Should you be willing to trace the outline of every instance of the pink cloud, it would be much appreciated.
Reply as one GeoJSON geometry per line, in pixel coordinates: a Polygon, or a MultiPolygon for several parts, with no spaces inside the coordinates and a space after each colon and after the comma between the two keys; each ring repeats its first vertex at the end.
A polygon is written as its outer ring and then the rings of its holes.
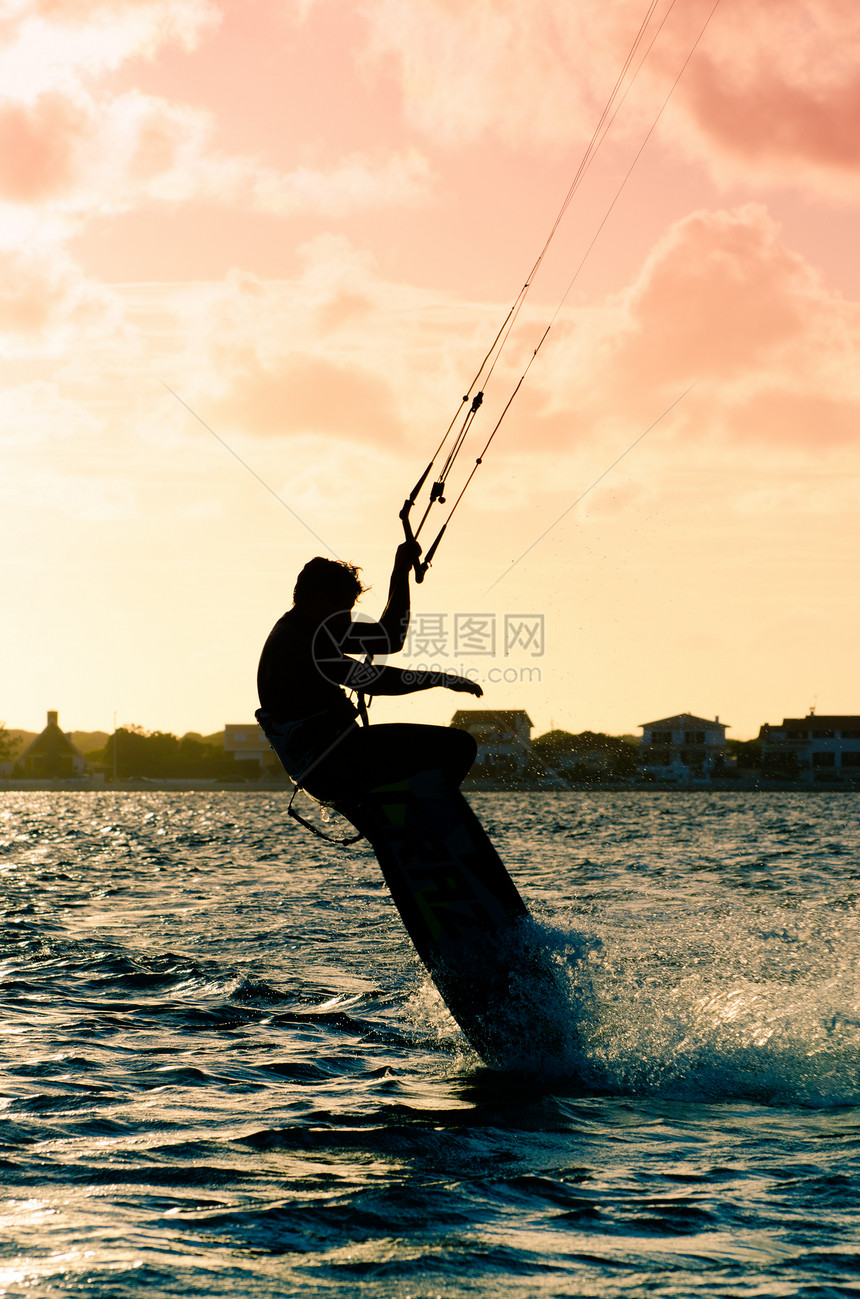
{"type": "Polygon", "coordinates": [[[150,12],[166,9],[162,0],[31,0],[26,7],[30,14],[61,21],[88,22],[103,16],[111,17],[115,20],[127,13],[150,12]]]}
{"type": "MultiPolygon", "coordinates": [[[[784,243],[778,226],[760,204],[731,210],[694,212],[668,229],[627,289],[598,305],[567,309],[556,322],[500,432],[496,449],[587,449],[609,429],[621,439],[642,428],[693,383],[697,386],[674,422],[688,439],[796,446],[799,451],[843,443],[860,428],[860,306],[829,290],[813,267],[784,243]]],[[[302,280],[281,285],[244,277],[189,319],[188,333],[212,370],[207,392],[220,387],[224,425],[269,435],[315,432],[368,445],[400,446],[426,436],[429,447],[449,413],[450,379],[464,373],[475,352],[475,318],[461,305],[411,301],[340,246],[325,240],[302,280]]],[[[493,377],[474,440],[489,432],[546,322],[537,306],[530,307],[493,377]]],[[[484,340],[490,337],[496,313],[486,313],[484,340]]]]}
{"type": "Polygon", "coordinates": [[[191,51],[206,32],[218,24],[222,15],[216,0],[18,0],[12,5],[6,4],[0,17],[0,94],[12,100],[28,102],[35,96],[57,90],[67,92],[73,86],[80,90],[100,74],[112,72],[135,56],[151,57],[164,45],[179,45],[191,51]]]}
{"type": "Polygon", "coordinates": [[[27,202],[50,198],[68,189],[74,180],[77,161],[77,150],[81,134],[89,128],[88,115],[68,98],[56,93],[42,95],[32,105],[0,104],[0,197],[27,202]]]}
{"type": "MultiPolygon", "coordinates": [[[[232,271],[221,284],[186,288],[177,299],[175,329],[188,348],[175,354],[164,377],[193,404],[213,413],[218,428],[265,436],[321,435],[360,444],[397,448],[427,431],[428,441],[439,436],[439,425],[449,412],[440,409],[441,377],[450,378],[458,393],[463,374],[447,375],[448,350],[463,348],[452,325],[463,320],[457,304],[387,279],[369,257],[338,236],[321,236],[302,248],[303,274],[295,280],[267,280],[245,272],[232,271]]],[[[473,317],[467,313],[467,329],[473,328],[473,317]]]]}
{"type": "Polygon", "coordinates": [[[658,372],[709,376],[724,381],[774,360],[775,355],[807,332],[811,311],[817,311],[826,295],[811,267],[780,241],[777,227],[761,208],[751,206],[736,212],[697,212],[678,223],[653,252],[629,298],[630,320],[637,331],[635,366],[642,377],[658,372]]]}
{"type": "Polygon", "coordinates": [[[73,288],[71,277],[59,267],[50,265],[41,257],[18,251],[3,251],[0,255],[0,331],[5,333],[33,335],[43,330],[67,301],[73,288]]]}
{"type": "Polygon", "coordinates": [[[17,203],[52,205],[55,209],[80,214],[91,208],[97,212],[127,208],[148,195],[147,191],[180,166],[185,152],[201,153],[206,129],[200,115],[133,92],[97,103],[82,91],[75,96],[54,91],[42,94],[31,103],[0,102],[0,198],[17,203]]]}
{"type": "Polygon", "coordinates": [[[768,179],[791,183],[809,179],[800,166],[854,181],[860,156],[860,30],[856,0],[723,0],[677,94],[709,149],[715,149],[718,171],[739,164],[746,179],[768,179]]]}
{"type": "Polygon", "coordinates": [[[218,0],[25,0],[12,20],[19,25],[32,17],[65,27],[90,27],[94,34],[109,27],[117,34],[125,32],[127,41],[127,55],[133,54],[140,48],[150,50],[163,41],[179,40],[188,47],[192,46],[203,31],[217,23],[220,16],[218,0]]]}
{"type": "Polygon", "coordinates": [[[533,372],[533,387],[524,404],[531,417],[534,439],[552,445],[571,444],[606,417],[641,420],[643,411],[658,412],[695,381],[695,403],[707,411],[697,428],[689,425],[690,402],[679,415],[691,439],[710,436],[813,450],[857,439],[860,424],[860,306],[828,290],[813,268],[781,241],[779,229],[761,206],[752,205],[733,211],[695,213],[674,225],[654,249],[632,287],[602,308],[575,312],[533,372]]]}
{"type": "Polygon", "coordinates": [[[698,123],[726,153],[753,164],[765,162],[776,169],[786,163],[808,162],[822,168],[854,170],[860,160],[860,132],[856,129],[860,116],[860,77],[856,82],[812,87],[791,85],[773,66],[762,66],[753,86],[734,86],[724,67],[719,67],[711,60],[704,60],[688,87],[687,100],[698,123]]]}
{"type": "Polygon", "coordinates": [[[860,397],[847,401],[823,392],[786,391],[777,389],[752,395],[732,412],[730,423],[731,434],[744,442],[768,441],[786,446],[806,447],[812,450],[824,447],[857,443],[860,426],[860,397]]]}
{"type": "MultiPolygon", "coordinates": [[[[394,69],[401,86],[407,117],[424,132],[459,144],[492,133],[514,142],[582,140],[590,133],[638,30],[645,6],[636,0],[571,4],[569,0],[553,0],[525,9],[520,0],[422,0],[383,0],[365,10],[371,52],[394,69]]],[[[722,0],[675,92],[659,130],[663,139],[680,135],[689,151],[725,178],[809,185],[810,180],[855,184],[860,150],[860,26],[856,0],[722,0]]],[[[691,0],[673,9],[649,53],[640,78],[613,131],[614,138],[631,128],[638,139],[691,52],[714,0],[691,0]]],[[[648,40],[668,7],[662,4],[654,16],[648,40]]]]}
{"type": "Polygon", "coordinates": [[[316,433],[364,443],[396,444],[402,440],[402,426],[397,416],[393,394],[382,379],[357,367],[333,363],[322,358],[294,355],[277,367],[262,366],[254,357],[239,358],[239,373],[233,382],[230,397],[220,404],[225,423],[261,434],[287,435],[301,433],[316,433]]]}
{"type": "Polygon", "coordinates": [[[121,311],[117,301],[109,290],[86,279],[81,270],[61,249],[49,244],[24,249],[0,249],[0,352],[10,355],[38,355],[46,345],[52,346],[64,326],[73,326],[82,344],[91,334],[97,336],[107,331],[115,335],[122,328],[121,311]]]}
{"type": "Polygon", "coordinates": [[[282,173],[250,155],[220,153],[211,145],[215,126],[209,114],[188,105],[130,91],[97,101],[81,91],[75,98],[56,92],[45,93],[29,105],[0,101],[0,200],[50,206],[53,212],[77,220],[127,211],[152,203],[176,205],[201,201],[235,209],[288,215],[312,212],[336,216],[381,206],[414,204],[424,199],[430,176],[425,160],[416,153],[351,155],[325,170],[300,167],[282,173]]]}
{"type": "Polygon", "coordinates": [[[368,25],[370,54],[388,63],[400,79],[407,118],[428,134],[461,145],[488,132],[501,132],[507,140],[556,140],[574,137],[588,120],[591,75],[571,75],[588,47],[590,65],[604,66],[607,42],[605,6],[595,15],[588,15],[586,7],[561,0],[524,8],[520,0],[463,0],[455,4],[448,0],[382,0],[362,12],[368,25]]]}

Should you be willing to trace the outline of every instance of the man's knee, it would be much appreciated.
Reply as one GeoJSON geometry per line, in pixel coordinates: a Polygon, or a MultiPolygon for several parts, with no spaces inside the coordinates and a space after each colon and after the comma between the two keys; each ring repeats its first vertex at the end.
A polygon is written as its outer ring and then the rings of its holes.
{"type": "Polygon", "coordinates": [[[457,763],[464,773],[474,764],[477,756],[477,743],[473,735],[466,731],[455,728],[450,728],[452,753],[456,758],[457,763]]]}

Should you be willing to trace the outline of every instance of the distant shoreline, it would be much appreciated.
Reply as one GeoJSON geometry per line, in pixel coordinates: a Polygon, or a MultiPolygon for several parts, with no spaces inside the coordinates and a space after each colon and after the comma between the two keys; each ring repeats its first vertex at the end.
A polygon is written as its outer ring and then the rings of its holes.
{"type": "MultiPolygon", "coordinates": [[[[703,781],[684,783],[668,781],[618,781],[580,782],[562,785],[537,782],[503,783],[489,780],[467,779],[462,787],[465,794],[485,792],[532,793],[668,792],[672,793],[759,792],[833,793],[860,794],[860,784],[803,784],[762,778],[703,781]]],[[[84,778],[29,779],[0,778],[0,792],[68,792],[91,793],[158,792],[193,792],[292,793],[292,787],[287,781],[226,781],[214,779],[146,778],[100,781],[84,778]]]]}

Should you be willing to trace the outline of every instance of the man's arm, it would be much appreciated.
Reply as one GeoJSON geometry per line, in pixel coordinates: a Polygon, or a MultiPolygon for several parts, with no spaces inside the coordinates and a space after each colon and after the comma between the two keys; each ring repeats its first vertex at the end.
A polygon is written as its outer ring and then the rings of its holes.
{"type": "Polygon", "coordinates": [[[349,660],[352,665],[340,683],[348,689],[372,695],[400,696],[436,687],[444,687],[460,693],[470,693],[480,698],[483,694],[482,686],[470,679],[450,673],[402,670],[397,668],[368,665],[349,660]]]}
{"type": "Polygon", "coordinates": [[[386,606],[377,623],[353,623],[341,646],[346,653],[397,653],[403,648],[408,630],[411,609],[409,575],[415,561],[421,553],[420,545],[412,540],[401,543],[396,550],[386,606]]]}
{"type": "Polygon", "coordinates": [[[421,554],[421,547],[413,538],[402,543],[397,547],[390,581],[388,599],[380,621],[390,639],[392,654],[402,650],[405,643],[409,625],[411,610],[409,576],[414,564],[421,554]]]}

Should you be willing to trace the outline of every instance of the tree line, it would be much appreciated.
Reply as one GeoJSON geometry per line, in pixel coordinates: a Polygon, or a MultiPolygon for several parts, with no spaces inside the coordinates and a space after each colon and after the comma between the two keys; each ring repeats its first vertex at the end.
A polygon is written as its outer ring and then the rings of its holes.
{"type": "MultiPolygon", "coordinates": [[[[543,767],[577,783],[616,779],[635,775],[641,763],[638,738],[588,731],[575,734],[560,730],[553,730],[535,739],[532,744],[534,754],[543,767]]],[[[727,756],[735,761],[722,773],[738,775],[743,772],[790,779],[797,776],[799,767],[794,753],[770,758],[763,769],[761,743],[759,739],[744,741],[729,739],[725,742],[727,756]]]]}
{"type": "MultiPolygon", "coordinates": [[[[108,738],[103,749],[83,755],[90,764],[102,767],[107,775],[119,778],[200,778],[229,779],[256,778],[260,772],[255,763],[236,761],[233,755],[225,753],[220,736],[211,738],[192,732],[179,737],[169,732],[148,732],[137,724],[120,728],[108,738]]],[[[636,739],[586,731],[576,734],[554,729],[532,741],[533,758],[524,774],[537,776],[550,769],[574,781],[610,779],[633,775],[638,765],[638,749],[636,739]]],[[[759,740],[739,741],[729,739],[726,751],[736,759],[737,767],[752,771],[761,770],[761,746],[759,740]]],[[[0,722],[0,761],[14,761],[19,745],[17,737],[9,734],[4,723],[0,722]]],[[[791,778],[797,775],[797,758],[791,752],[776,767],[772,758],[764,774],[791,778]]],[[[266,768],[266,776],[280,775],[280,765],[274,763],[266,768]]]]}
{"type": "Polygon", "coordinates": [[[3,762],[12,760],[19,746],[19,742],[17,738],[9,733],[4,722],[0,722],[0,762],[3,762]]]}
{"type": "Polygon", "coordinates": [[[103,749],[92,754],[85,755],[91,763],[97,763],[104,767],[107,775],[114,775],[118,778],[190,778],[241,779],[259,774],[259,768],[252,762],[236,762],[234,755],[225,753],[221,743],[208,740],[196,733],[188,733],[180,737],[168,732],[156,731],[150,733],[138,726],[121,727],[109,737],[103,749]]]}

